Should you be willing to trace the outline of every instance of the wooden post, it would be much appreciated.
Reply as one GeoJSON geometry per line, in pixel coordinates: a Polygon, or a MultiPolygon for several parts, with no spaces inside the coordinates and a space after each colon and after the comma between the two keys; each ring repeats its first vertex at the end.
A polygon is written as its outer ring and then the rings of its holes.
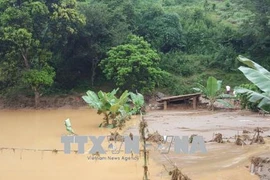
{"type": "Polygon", "coordinates": [[[197,107],[197,97],[195,95],[193,98],[193,109],[196,109],[197,107]]]}
{"type": "Polygon", "coordinates": [[[167,108],[167,101],[162,102],[164,103],[164,110],[168,109],[167,108]]]}
{"type": "Polygon", "coordinates": [[[149,180],[148,177],[148,173],[147,158],[148,160],[147,156],[146,143],[145,130],[146,132],[147,123],[145,121],[144,117],[143,117],[141,112],[140,111],[141,115],[141,119],[140,126],[139,125],[141,137],[143,141],[143,148],[144,160],[144,164],[143,169],[144,167],[144,173],[143,180],[149,180]]]}

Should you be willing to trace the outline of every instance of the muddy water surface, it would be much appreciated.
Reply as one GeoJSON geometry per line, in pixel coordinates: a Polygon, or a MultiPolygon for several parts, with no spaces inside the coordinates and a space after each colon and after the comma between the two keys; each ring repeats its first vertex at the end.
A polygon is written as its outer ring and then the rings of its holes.
{"type": "MultiPolygon", "coordinates": [[[[115,160],[91,160],[89,154],[64,154],[62,151],[57,153],[34,151],[36,149],[63,149],[63,145],[61,142],[61,136],[66,134],[64,123],[65,119],[70,118],[73,128],[78,135],[108,135],[110,130],[97,127],[102,120],[102,116],[96,114],[96,112],[87,108],[81,108],[79,109],[36,110],[0,110],[0,147],[21,148],[28,148],[34,150],[2,150],[0,153],[0,179],[15,180],[19,179],[28,180],[49,180],[58,180],[63,179],[68,180],[81,179],[106,180],[104,179],[126,180],[142,180],[142,173],[143,159],[140,157],[126,161],[121,159],[123,156],[128,157],[123,154],[117,155],[112,155],[115,160]]],[[[268,143],[258,148],[254,146],[241,148],[230,145],[211,145],[209,153],[205,154],[189,155],[175,155],[172,153],[168,158],[182,168],[183,172],[187,174],[194,180],[249,180],[258,179],[258,177],[250,174],[245,166],[248,165],[248,158],[253,155],[263,152],[269,151],[268,143]]],[[[149,164],[149,175],[151,180],[169,179],[168,175],[162,165],[168,165],[168,160],[159,154],[151,153],[153,157],[149,164]]],[[[139,123],[135,116],[128,124],[129,127],[136,127],[139,123]]],[[[92,147],[87,143],[86,149],[92,147]]],[[[71,149],[78,149],[75,145],[71,149]]]]}
{"type": "MultiPolygon", "coordinates": [[[[12,150],[2,150],[0,153],[0,180],[16,180],[20,179],[27,180],[60,180],[91,179],[96,180],[111,179],[124,180],[128,179],[133,180],[142,180],[142,168],[143,162],[141,159],[137,160],[122,160],[120,154],[120,159],[94,161],[96,160],[89,160],[89,154],[82,155],[80,154],[65,154],[62,152],[55,154],[51,152],[28,151],[12,150]]],[[[97,128],[100,122],[102,122],[102,117],[96,114],[96,112],[88,109],[59,109],[57,110],[11,110],[0,111],[0,147],[30,148],[35,149],[63,149],[63,144],[61,144],[61,136],[66,134],[64,123],[65,118],[70,118],[75,133],[82,135],[108,135],[110,130],[97,128]]],[[[150,176],[154,179],[159,179],[155,176],[163,169],[151,161],[150,169],[150,176]]],[[[136,119],[128,123],[132,123],[129,125],[135,125],[136,119]]],[[[76,145],[71,148],[76,149],[76,145]]]]}

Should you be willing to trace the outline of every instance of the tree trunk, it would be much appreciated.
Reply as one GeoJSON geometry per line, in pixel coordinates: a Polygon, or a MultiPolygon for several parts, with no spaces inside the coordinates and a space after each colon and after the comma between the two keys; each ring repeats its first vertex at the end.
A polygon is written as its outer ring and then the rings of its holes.
{"type": "Polygon", "coordinates": [[[214,110],[214,103],[215,101],[214,100],[210,100],[210,108],[213,112],[214,110]]]}
{"type": "Polygon", "coordinates": [[[92,66],[91,71],[92,69],[91,78],[91,84],[93,87],[94,84],[96,72],[96,68],[98,63],[98,60],[97,59],[93,59],[92,62],[92,66]]]}
{"type": "Polygon", "coordinates": [[[23,51],[24,50],[21,50],[21,54],[23,58],[25,67],[27,68],[25,69],[30,69],[30,67],[27,57],[27,50],[23,51]]]}
{"type": "Polygon", "coordinates": [[[144,164],[143,169],[144,167],[144,173],[143,180],[149,180],[148,177],[148,172],[147,159],[148,159],[147,157],[146,142],[145,132],[147,124],[145,121],[144,117],[143,117],[141,113],[141,118],[142,118],[140,123],[140,127],[139,125],[140,129],[141,137],[143,141],[143,150],[144,160],[144,164]]]}
{"type": "Polygon", "coordinates": [[[40,94],[37,88],[34,88],[35,100],[35,108],[38,108],[40,100],[40,94]]]}
{"type": "Polygon", "coordinates": [[[109,115],[105,112],[103,113],[105,117],[104,117],[106,125],[106,126],[109,125],[109,115]]]}

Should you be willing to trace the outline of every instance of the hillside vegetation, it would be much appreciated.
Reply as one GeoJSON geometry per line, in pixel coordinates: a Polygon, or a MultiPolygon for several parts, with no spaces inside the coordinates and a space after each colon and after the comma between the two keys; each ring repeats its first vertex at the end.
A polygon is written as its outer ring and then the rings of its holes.
{"type": "Polygon", "coordinates": [[[138,91],[144,94],[151,94],[157,91],[173,95],[193,92],[192,88],[198,83],[204,83],[209,76],[213,76],[223,81],[224,85],[236,86],[249,82],[238,69],[239,63],[236,57],[241,54],[252,59],[266,68],[270,69],[270,20],[269,15],[270,1],[234,0],[135,0],[64,0],[56,1],[28,0],[24,1],[10,0],[0,0],[0,92],[3,97],[15,97],[19,95],[34,96],[38,105],[40,96],[81,92],[88,90],[111,90],[118,87],[122,90],[138,91]]]}

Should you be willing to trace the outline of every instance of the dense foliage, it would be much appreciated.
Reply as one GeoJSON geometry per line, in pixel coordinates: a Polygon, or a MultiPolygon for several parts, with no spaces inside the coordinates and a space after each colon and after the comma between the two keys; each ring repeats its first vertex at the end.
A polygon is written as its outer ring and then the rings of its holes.
{"type": "Polygon", "coordinates": [[[103,60],[102,60],[100,64],[107,78],[115,82],[116,85],[129,90],[133,91],[137,90],[144,93],[148,93],[152,91],[162,77],[164,73],[159,67],[160,58],[156,51],[152,50],[150,44],[145,41],[141,38],[133,35],[130,35],[126,44],[120,45],[111,49],[108,53],[108,58],[103,60]]]}
{"type": "Polygon", "coordinates": [[[229,0],[224,1],[210,0],[109,0],[61,0],[57,1],[31,0],[20,1],[14,0],[0,0],[0,95],[17,94],[27,94],[31,93],[36,96],[36,104],[38,104],[38,98],[42,94],[75,90],[84,92],[88,89],[101,89],[107,85],[111,89],[116,86],[133,91],[137,90],[143,93],[148,93],[158,90],[171,94],[190,93],[197,83],[205,82],[207,77],[214,76],[232,87],[246,82],[244,75],[238,71],[239,63],[236,58],[238,54],[243,54],[268,69],[270,65],[270,39],[269,12],[270,4],[269,0],[264,1],[238,0],[233,1],[229,0]],[[131,41],[131,37],[136,40],[131,41]]]}
{"type": "Polygon", "coordinates": [[[0,62],[1,68],[0,72],[2,76],[2,88],[6,88],[14,86],[18,86],[21,81],[25,83],[21,85],[31,86],[35,93],[36,105],[38,105],[40,92],[40,86],[45,85],[52,85],[55,74],[53,69],[50,65],[50,61],[53,59],[52,56],[58,54],[53,48],[57,47],[58,51],[62,49],[64,45],[68,43],[68,36],[77,32],[77,25],[84,23],[84,19],[76,9],[76,0],[65,1],[63,0],[56,3],[48,1],[34,1],[30,0],[25,1],[5,0],[0,0],[0,45],[1,43],[0,62]]]}

